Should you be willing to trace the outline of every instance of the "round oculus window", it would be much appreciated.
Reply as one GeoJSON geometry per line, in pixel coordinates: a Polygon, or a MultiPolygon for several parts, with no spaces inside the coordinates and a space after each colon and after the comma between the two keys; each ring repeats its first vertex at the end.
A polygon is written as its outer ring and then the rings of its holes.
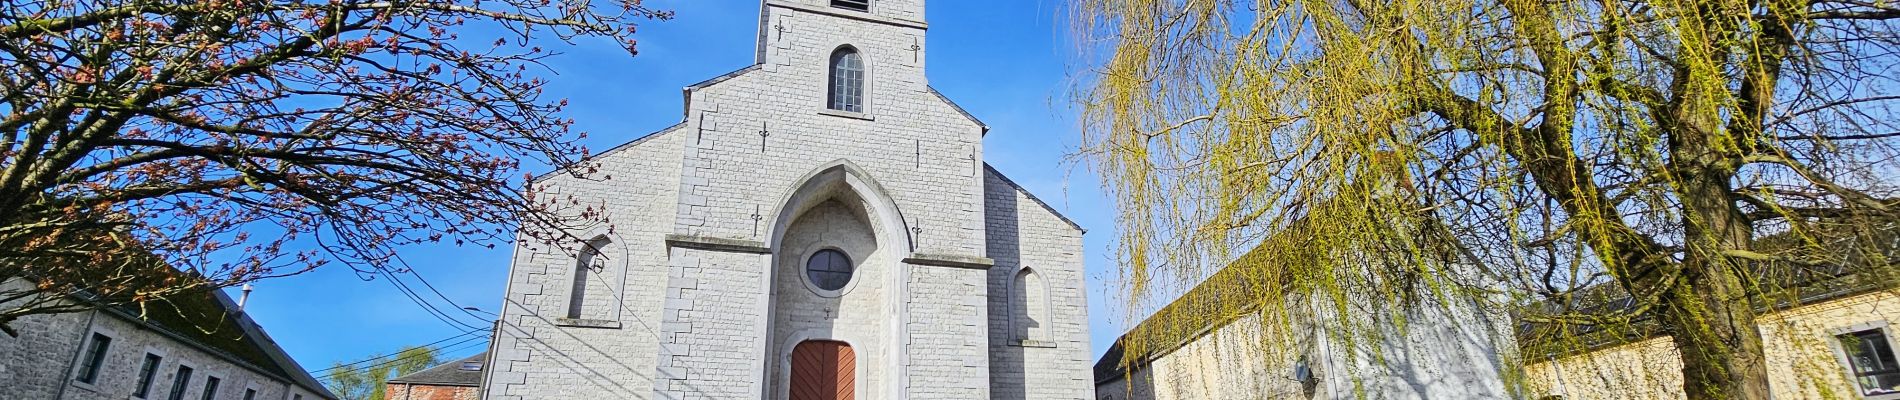
{"type": "Polygon", "coordinates": [[[825,249],[814,253],[808,260],[806,266],[807,277],[813,285],[823,290],[832,291],[843,289],[850,281],[854,271],[854,267],[849,257],[839,250],[825,249]]]}

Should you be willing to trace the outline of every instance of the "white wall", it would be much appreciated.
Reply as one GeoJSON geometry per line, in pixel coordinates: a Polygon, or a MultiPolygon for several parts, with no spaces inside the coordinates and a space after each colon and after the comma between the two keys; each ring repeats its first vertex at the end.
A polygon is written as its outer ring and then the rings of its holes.
{"type": "Polygon", "coordinates": [[[494,342],[485,395],[495,399],[603,397],[629,399],[647,399],[653,392],[654,358],[659,342],[657,331],[664,285],[669,275],[664,238],[670,231],[678,185],[679,151],[690,133],[672,128],[600,155],[599,181],[580,180],[558,172],[542,180],[549,196],[564,200],[571,198],[587,207],[605,208],[613,224],[592,227],[576,236],[610,235],[615,244],[603,250],[609,264],[622,276],[599,276],[589,292],[591,305],[610,299],[617,313],[602,317],[608,325],[566,325],[559,319],[566,316],[578,243],[565,244],[566,248],[525,239],[517,242],[499,332],[494,342]]]}
{"type": "Polygon", "coordinates": [[[1288,314],[1301,321],[1290,324],[1294,332],[1279,331],[1284,324],[1263,322],[1258,312],[1241,317],[1171,351],[1133,373],[1132,379],[1121,377],[1097,384],[1097,399],[1162,400],[1217,398],[1371,399],[1511,399],[1505,376],[1516,362],[1507,358],[1516,351],[1507,316],[1482,312],[1499,309],[1484,307],[1474,299],[1455,296],[1441,298],[1426,294],[1421,304],[1405,312],[1403,328],[1384,314],[1401,306],[1379,304],[1369,301],[1349,307],[1353,314],[1345,318],[1337,317],[1328,305],[1311,306],[1298,302],[1288,302],[1288,314]],[[1352,344],[1315,327],[1339,327],[1342,320],[1376,324],[1382,330],[1375,340],[1362,340],[1352,344]],[[1309,389],[1292,379],[1297,360],[1305,359],[1317,379],[1309,389]]]}
{"type": "MultiPolygon", "coordinates": [[[[1031,384],[1061,398],[1089,398],[1085,302],[1082,296],[1080,231],[1010,185],[988,184],[981,161],[984,126],[930,89],[923,70],[927,57],[922,0],[876,0],[871,14],[841,16],[822,0],[768,1],[762,21],[759,65],[688,88],[685,121],[665,134],[603,155],[602,162],[612,181],[584,182],[556,175],[546,180],[555,195],[603,207],[628,251],[621,316],[595,327],[560,326],[574,257],[538,244],[518,246],[486,396],[492,399],[549,398],[769,398],[784,335],[797,335],[791,313],[773,313],[773,294],[796,294],[772,260],[803,260],[798,243],[773,245],[775,230],[799,213],[784,211],[806,177],[829,166],[847,164],[882,258],[891,262],[870,266],[882,286],[861,286],[846,302],[878,303],[881,328],[868,333],[859,354],[887,365],[860,398],[992,398],[991,353],[1019,351],[990,339],[997,277],[1023,265],[1035,266],[1050,285],[1053,348],[1030,349],[1031,384]],[[827,66],[831,52],[846,44],[860,51],[867,65],[867,105],[860,115],[825,110],[827,66]],[[668,236],[698,243],[722,243],[726,247],[668,246],[668,236]],[[970,263],[910,262],[915,258],[966,261],[970,263]],[[997,256],[995,268],[980,267],[997,256]]],[[[997,395],[1024,399],[1020,389],[997,395]]]]}
{"type": "Polygon", "coordinates": [[[989,254],[997,264],[988,273],[989,347],[992,373],[990,381],[992,399],[1089,399],[1095,397],[1091,381],[1090,354],[1081,239],[1084,232],[994,170],[986,169],[986,204],[989,254]],[[1047,295],[1047,326],[1037,327],[1046,331],[1046,343],[1021,343],[1013,338],[1010,300],[1016,275],[1024,268],[1032,268],[1045,287],[1028,290],[1030,301],[1043,301],[1037,290],[1047,295]]]}
{"type": "Polygon", "coordinates": [[[854,197],[825,201],[801,215],[791,226],[780,246],[774,280],[773,330],[767,352],[774,360],[767,364],[770,378],[766,391],[780,399],[788,392],[790,352],[803,340],[830,340],[847,342],[853,349],[859,371],[855,379],[861,389],[860,396],[871,397],[878,393],[887,393],[890,382],[883,373],[896,365],[887,339],[895,311],[888,307],[892,288],[892,270],[898,267],[889,253],[893,251],[877,242],[862,205],[854,197]],[[838,250],[849,256],[856,265],[850,283],[837,292],[808,286],[804,264],[813,253],[826,249],[838,250]]]}

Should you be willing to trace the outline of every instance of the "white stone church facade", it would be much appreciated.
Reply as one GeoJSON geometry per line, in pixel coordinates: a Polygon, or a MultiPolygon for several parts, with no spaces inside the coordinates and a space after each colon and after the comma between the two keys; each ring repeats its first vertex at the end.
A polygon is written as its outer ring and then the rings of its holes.
{"type": "Polygon", "coordinates": [[[600,154],[601,171],[585,179],[554,172],[536,182],[551,196],[603,211],[609,221],[579,234],[587,243],[553,247],[525,239],[518,246],[482,392],[489,399],[1093,399],[1084,286],[1081,228],[982,162],[986,126],[928,86],[924,0],[764,0],[756,65],[686,88],[684,122],[600,154]]]}

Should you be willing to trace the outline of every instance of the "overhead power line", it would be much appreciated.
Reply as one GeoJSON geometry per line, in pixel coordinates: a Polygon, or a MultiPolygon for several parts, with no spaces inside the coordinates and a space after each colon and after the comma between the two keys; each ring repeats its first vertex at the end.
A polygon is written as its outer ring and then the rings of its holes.
{"type": "MultiPolygon", "coordinates": [[[[314,371],[310,371],[313,375],[333,370],[345,368],[360,364],[375,362],[386,358],[389,356],[378,356],[343,364],[339,364],[325,369],[314,371]]],[[[480,331],[467,331],[423,345],[415,347],[432,347],[442,343],[475,334],[480,331]]]]}
{"type": "MultiPolygon", "coordinates": [[[[381,362],[353,367],[343,368],[338,373],[329,371],[339,371],[338,366],[323,370],[326,375],[340,373],[353,373],[367,371],[412,359],[418,356],[397,354],[383,358],[378,358],[370,360],[381,362]]],[[[472,337],[434,349],[432,353],[440,359],[442,354],[448,354],[481,345],[485,345],[486,341],[477,341],[478,337],[472,337]]]]}

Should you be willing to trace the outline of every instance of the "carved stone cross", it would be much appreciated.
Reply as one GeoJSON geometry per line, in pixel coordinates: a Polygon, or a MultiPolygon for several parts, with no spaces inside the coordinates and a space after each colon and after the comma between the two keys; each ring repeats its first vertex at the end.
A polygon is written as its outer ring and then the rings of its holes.
{"type": "Polygon", "coordinates": [[[755,211],[749,217],[754,220],[752,235],[756,237],[759,235],[758,231],[760,223],[763,217],[760,213],[760,209],[758,205],[755,205],[755,211]]]}

